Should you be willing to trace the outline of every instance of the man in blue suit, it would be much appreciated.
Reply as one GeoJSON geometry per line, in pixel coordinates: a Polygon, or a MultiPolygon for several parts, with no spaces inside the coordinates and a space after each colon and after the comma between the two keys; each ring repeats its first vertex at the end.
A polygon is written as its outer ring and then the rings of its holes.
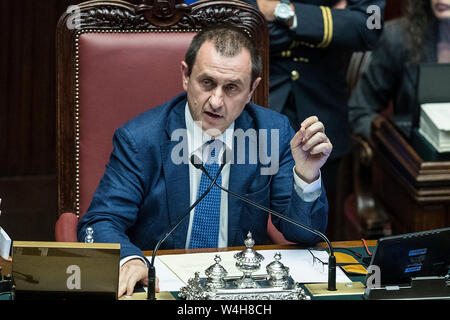
{"type": "MultiPolygon", "coordinates": [[[[114,148],[104,175],[95,193],[90,207],[78,225],[78,241],[83,241],[86,227],[94,228],[96,242],[112,242],[121,244],[121,266],[119,284],[119,296],[125,293],[131,294],[136,283],[147,280],[147,266],[141,250],[152,250],[160,238],[185,214],[187,209],[200,195],[203,182],[202,172],[189,163],[190,154],[196,153],[205,160],[212,156],[203,152],[210,141],[220,142],[218,151],[231,150],[232,160],[223,167],[220,182],[222,186],[324,233],[327,223],[328,202],[320,178],[320,170],[332,151],[332,146],[326,135],[323,124],[314,116],[304,120],[298,132],[294,132],[285,116],[249,102],[260,81],[261,60],[253,44],[243,32],[230,27],[216,27],[202,30],[193,40],[181,65],[183,86],[186,92],[177,96],[167,103],[148,111],[129,121],[116,131],[113,142],[114,148]]],[[[161,248],[187,248],[206,246],[222,247],[242,245],[246,235],[250,230],[256,243],[263,244],[267,242],[267,214],[213,187],[209,193],[219,195],[213,200],[203,199],[199,204],[167,240],[161,248]],[[208,226],[199,229],[198,219],[202,214],[208,226]],[[206,202],[206,214],[201,202],[206,202]],[[199,240],[198,235],[208,235],[199,240]],[[201,245],[203,240],[212,241],[201,245]]],[[[274,224],[288,240],[309,245],[315,244],[320,238],[272,216],[274,224]]]]}

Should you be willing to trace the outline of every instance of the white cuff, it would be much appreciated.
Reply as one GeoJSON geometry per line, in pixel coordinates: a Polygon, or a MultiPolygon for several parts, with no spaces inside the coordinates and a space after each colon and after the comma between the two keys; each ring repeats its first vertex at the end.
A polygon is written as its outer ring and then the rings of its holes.
{"type": "Polygon", "coordinates": [[[309,184],[303,180],[299,177],[298,176],[295,171],[295,166],[293,169],[294,183],[294,187],[299,197],[303,200],[307,202],[311,202],[316,200],[321,194],[321,173],[319,170],[319,178],[309,184]]]}
{"type": "Polygon", "coordinates": [[[290,28],[290,30],[295,31],[297,27],[297,15],[295,14],[294,13],[292,25],[290,28]]]}
{"type": "Polygon", "coordinates": [[[139,259],[143,261],[145,265],[147,265],[147,261],[146,261],[140,256],[136,255],[132,255],[121,259],[120,262],[120,267],[122,267],[122,265],[129,261],[133,259],[139,259]]]}

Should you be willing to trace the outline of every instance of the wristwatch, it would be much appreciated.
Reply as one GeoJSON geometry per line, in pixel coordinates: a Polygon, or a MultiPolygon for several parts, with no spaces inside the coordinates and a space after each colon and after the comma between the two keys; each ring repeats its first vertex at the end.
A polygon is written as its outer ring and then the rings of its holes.
{"type": "Polygon", "coordinates": [[[288,23],[289,20],[293,18],[295,14],[290,5],[290,0],[281,0],[279,4],[275,7],[274,15],[276,19],[284,22],[288,23]]]}

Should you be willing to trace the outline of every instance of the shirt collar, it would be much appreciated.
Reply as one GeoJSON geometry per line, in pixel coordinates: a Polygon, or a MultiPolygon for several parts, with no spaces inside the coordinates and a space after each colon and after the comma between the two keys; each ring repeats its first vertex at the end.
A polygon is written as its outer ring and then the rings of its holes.
{"type": "MultiPolygon", "coordinates": [[[[198,123],[194,122],[187,102],[185,108],[185,114],[188,143],[189,154],[201,150],[202,146],[207,142],[211,140],[211,136],[202,130],[198,123]]],[[[214,139],[222,141],[226,145],[229,150],[232,150],[233,142],[234,127],[235,123],[234,122],[220,135],[214,139]]]]}

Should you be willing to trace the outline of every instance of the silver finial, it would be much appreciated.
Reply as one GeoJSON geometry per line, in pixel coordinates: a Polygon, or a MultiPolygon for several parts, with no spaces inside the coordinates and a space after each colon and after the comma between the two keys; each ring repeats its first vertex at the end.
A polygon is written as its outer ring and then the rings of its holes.
{"type": "Polygon", "coordinates": [[[242,278],[236,280],[236,285],[240,288],[257,288],[258,284],[252,278],[252,274],[260,269],[260,263],[264,260],[263,256],[255,251],[253,247],[255,242],[250,231],[249,233],[248,231],[247,238],[244,243],[246,247],[243,251],[235,254],[234,257],[236,260],[236,266],[239,270],[243,272],[242,278]]]}
{"type": "Polygon", "coordinates": [[[94,243],[93,233],[94,233],[93,229],[90,227],[89,226],[86,230],[85,243],[94,243]]]}
{"type": "Polygon", "coordinates": [[[286,288],[289,284],[288,280],[289,274],[289,268],[284,266],[280,261],[281,259],[281,253],[278,252],[274,254],[274,260],[276,260],[272,262],[266,266],[267,273],[269,274],[270,278],[269,283],[274,287],[281,287],[286,288]]]}
{"type": "Polygon", "coordinates": [[[224,278],[227,276],[228,272],[220,265],[221,259],[220,255],[216,255],[214,261],[215,259],[215,264],[214,264],[204,271],[207,277],[206,284],[207,287],[216,289],[225,287],[225,283],[224,278]]]}

